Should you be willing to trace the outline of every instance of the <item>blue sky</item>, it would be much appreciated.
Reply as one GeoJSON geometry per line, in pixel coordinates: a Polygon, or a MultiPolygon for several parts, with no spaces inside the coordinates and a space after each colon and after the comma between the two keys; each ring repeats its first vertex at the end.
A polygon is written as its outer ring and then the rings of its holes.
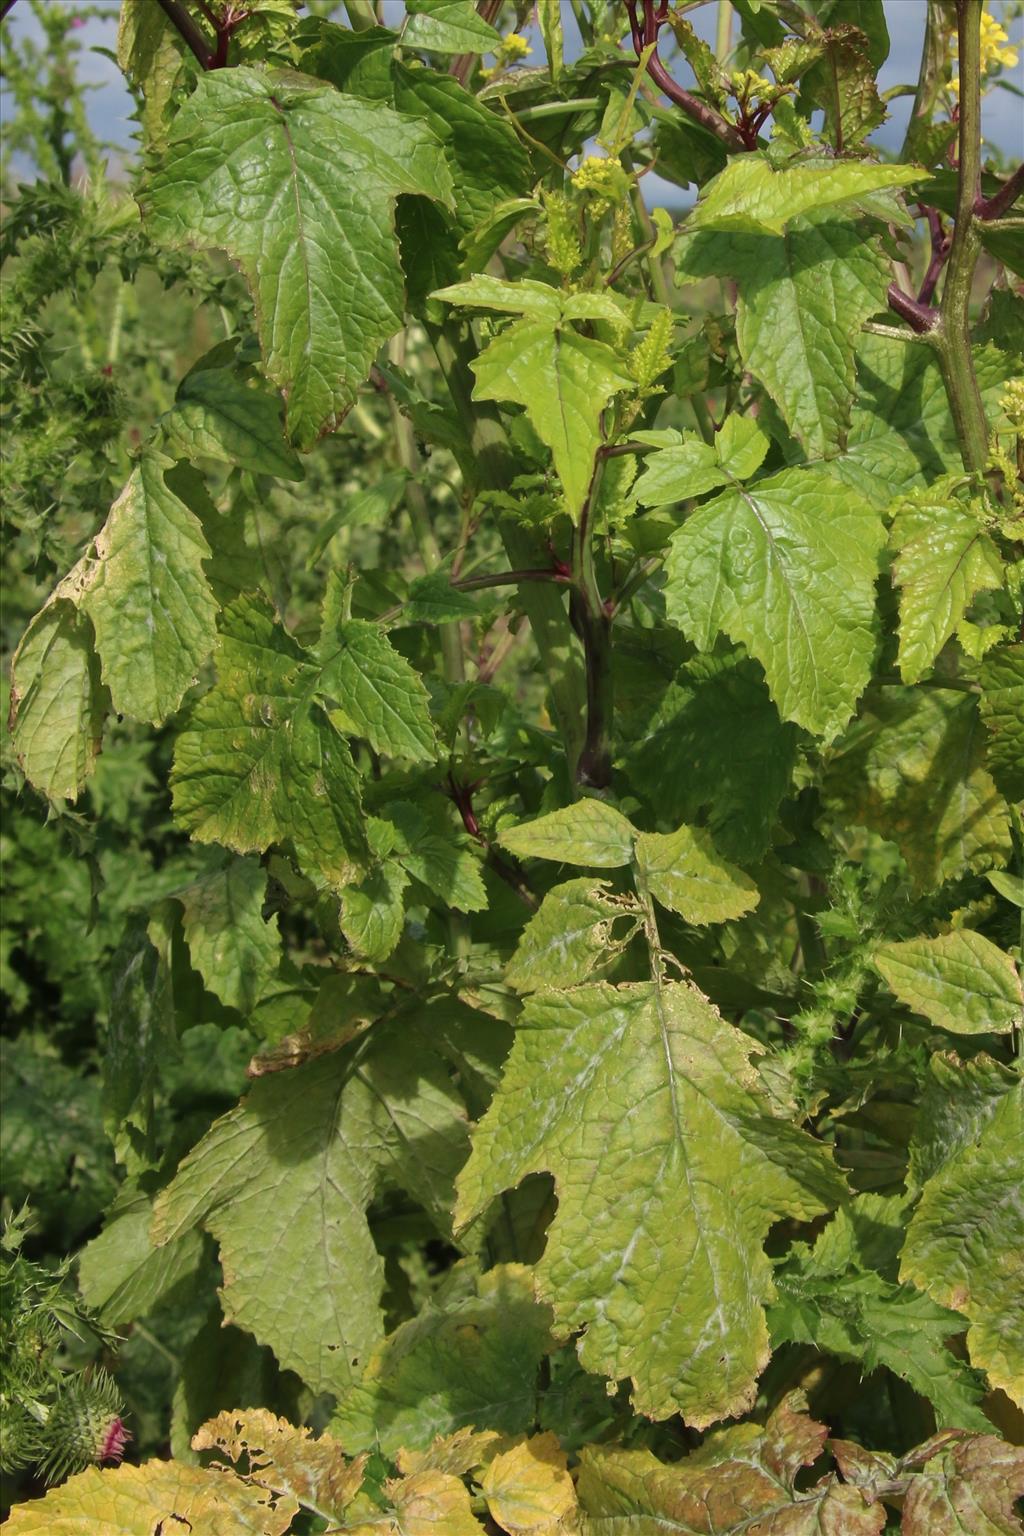
{"type": "MultiPolygon", "coordinates": [[[[88,109],[95,128],[105,140],[129,150],[134,126],[131,120],[131,101],[115,64],[96,49],[114,49],[118,0],[109,0],[110,18],[90,20],[78,35],[84,49],[81,62],[82,76],[101,87],[92,93],[88,109]]],[[[892,51],[879,76],[881,89],[916,80],[926,0],[884,0],[892,51]]],[[[1010,159],[1024,158],[1024,100],[999,88],[989,93],[984,102],[983,132],[987,142],[999,148],[1010,159]]],[[[909,98],[901,98],[891,104],[891,118],[876,134],[879,145],[895,151],[901,143],[909,109],[909,98]]],[[[25,28],[38,35],[39,28],[27,4],[17,4],[3,25],[15,34],[25,28]]],[[[711,0],[689,15],[699,33],[711,41],[718,6],[711,0]]],[[[1010,25],[1011,39],[1020,46],[1021,62],[1011,76],[1015,84],[1024,90],[1024,19],[1019,18],[1010,25]]],[[[384,0],[386,20],[399,20],[403,12],[402,0],[384,0]]],[[[74,10],[74,0],[47,0],[48,4],[74,10]]],[[[530,63],[542,59],[535,28],[531,28],[531,40],[538,44],[530,63]]],[[[567,30],[575,30],[569,5],[565,5],[567,30]]],[[[675,66],[680,83],[688,84],[685,69],[675,66]]],[[[997,16],[1002,13],[1002,5],[996,0],[990,6],[997,16]]],[[[649,185],[644,190],[656,198],[660,189],[649,185]]],[[[567,38],[567,55],[573,52],[571,39],[567,38]]],[[[678,190],[663,189],[677,200],[678,190]]]]}

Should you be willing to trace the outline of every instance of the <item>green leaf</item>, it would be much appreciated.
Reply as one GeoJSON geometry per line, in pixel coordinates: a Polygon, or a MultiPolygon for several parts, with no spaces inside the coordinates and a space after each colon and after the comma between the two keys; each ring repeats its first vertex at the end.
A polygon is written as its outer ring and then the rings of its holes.
{"type": "Polygon", "coordinates": [[[811,1247],[797,1243],[775,1273],[779,1297],[768,1313],[773,1342],[809,1344],[828,1354],[858,1362],[866,1374],[884,1366],[933,1403],[940,1424],[983,1430],[990,1426],[979,1406],[984,1390],[982,1381],[946,1348],[946,1340],[963,1331],[964,1319],[908,1286],[895,1284],[895,1269],[905,1221],[906,1202],[900,1197],[888,1199],[869,1194],[859,1196],[833,1218],[811,1247]]]}
{"type": "Polygon", "coordinates": [[[793,165],[776,171],[761,154],[744,154],[732,158],[721,173],[708,183],[686,224],[687,231],[699,228],[780,234],[790,220],[814,210],[855,202],[862,194],[930,179],[920,168],[849,160],[823,165],[793,165]]]}
{"type": "Polygon", "coordinates": [[[347,733],[365,738],[375,751],[418,761],[434,761],[438,746],[430,718],[428,696],[422,681],[407,661],[396,651],[378,625],[353,619],[325,625],[319,648],[322,671],[317,688],[318,697],[329,702],[331,718],[347,733]]]}
{"type": "Polygon", "coordinates": [[[194,1276],[202,1258],[204,1246],[201,1234],[192,1230],[164,1248],[154,1248],[149,1236],[153,1209],[149,1197],[137,1190],[127,1202],[119,1199],[118,1209],[99,1234],[82,1249],[78,1261],[78,1285],[89,1307],[96,1310],[106,1325],[126,1324],[147,1315],[182,1282],[194,1276]]]}
{"type": "MultiPolygon", "coordinates": [[[[394,67],[395,105],[398,110],[421,119],[443,146],[452,178],[455,200],[452,217],[458,229],[466,236],[491,216],[500,203],[521,197],[533,184],[529,156],[510,122],[482,103],[452,76],[403,66],[394,67]]],[[[469,5],[475,21],[481,21],[473,6],[469,5]]]]}
{"type": "Polygon", "coordinates": [[[176,744],[172,786],[176,817],[198,842],[217,842],[240,853],[260,852],[277,842],[292,842],[302,866],[340,888],[361,875],[369,858],[362,821],[358,778],[347,746],[316,701],[321,669],[275,620],[265,599],[245,596],[225,611],[217,657],[218,683],[197,705],[176,744]]]}
{"type": "Polygon", "coordinates": [[[611,1536],[661,1536],[662,1532],[691,1536],[744,1536],[748,1530],[791,1536],[879,1536],[885,1519],[883,1508],[857,1489],[840,1484],[832,1472],[806,1487],[796,1481],[802,1469],[815,1463],[826,1447],[827,1427],[807,1417],[803,1393],[791,1393],[775,1408],[764,1427],[750,1422],[715,1431],[699,1449],[667,1465],[647,1450],[624,1450],[603,1446],[586,1446],[581,1452],[577,1494],[588,1519],[587,1530],[611,1536]]]}
{"type": "Polygon", "coordinates": [[[801,97],[808,105],[823,110],[825,135],[839,152],[848,152],[853,148],[862,146],[866,135],[885,121],[887,114],[879,94],[876,81],[877,64],[870,58],[868,38],[858,25],[840,24],[831,26],[819,35],[825,54],[803,75],[801,97]]]}
{"type": "Polygon", "coordinates": [[[864,321],[885,306],[891,262],[855,222],[815,210],[790,223],[784,235],[699,233],[677,245],[680,278],[696,279],[728,271],[738,282],[737,341],[745,367],[764,385],[809,458],[832,456],[844,447],[854,398],[856,348],[864,321]]]}
{"type": "Polygon", "coordinates": [[[859,1363],[866,1375],[883,1366],[904,1380],[935,1407],[938,1425],[983,1431],[991,1425],[979,1406],[985,1390],[981,1381],[945,1347],[945,1341],[963,1330],[963,1318],[908,1286],[895,1286],[876,1274],[851,1274],[841,1279],[831,1277],[806,1280],[797,1275],[778,1275],[779,1303],[768,1311],[773,1344],[811,1344],[823,1353],[859,1363]]]}
{"type": "Polygon", "coordinates": [[[467,839],[457,835],[443,805],[429,808],[397,800],[388,802],[384,814],[396,833],[391,854],[407,872],[424,885],[447,906],[466,913],[486,910],[488,902],[481,872],[481,859],[471,851],[467,839]]]}
{"type": "Polygon", "coordinates": [[[669,616],[701,650],[709,650],[719,630],[742,643],[764,666],[769,689],[782,715],[831,741],[847,722],[869,678],[875,647],[874,583],[885,529],[876,513],[822,470],[787,470],[746,490],[728,489],[699,508],[673,536],[667,563],[666,599],[669,616]]]}
{"type": "Polygon", "coordinates": [[[636,497],[643,506],[662,506],[695,497],[728,484],[729,476],[723,470],[714,446],[707,444],[695,433],[685,433],[683,442],[660,450],[646,459],[644,471],[636,485],[636,497]]]}
{"type": "Polygon", "coordinates": [[[347,95],[390,103],[392,92],[392,69],[398,33],[385,27],[371,25],[360,31],[354,31],[317,16],[309,16],[300,26],[294,42],[301,48],[300,65],[303,72],[328,81],[347,95]]]}
{"type": "Polygon", "coordinates": [[[936,1027],[959,1034],[1002,1032],[1024,1025],[1024,997],[1013,959],[974,930],[958,929],[933,939],[921,938],[884,945],[875,952],[872,963],[899,999],[914,1011],[925,1014],[936,1027]]]}
{"type": "Polygon", "coordinates": [[[934,1052],[930,1059],[909,1150],[908,1191],[916,1195],[932,1175],[969,1145],[977,1141],[1003,1096],[1013,1089],[1019,1079],[1013,1069],[982,1052],[963,1062],[955,1052],[934,1052]]]}
{"type": "Polygon", "coordinates": [[[6,1525],[12,1536],[81,1536],[86,1531],[116,1530],[118,1536],[148,1536],[173,1529],[174,1524],[213,1536],[284,1536],[299,1508],[292,1500],[212,1468],[195,1467],[156,1459],[142,1466],[91,1467],[48,1492],[45,1497],[25,1503],[13,1511],[6,1525]]]}
{"type": "Polygon", "coordinates": [[[589,980],[619,953],[636,927],[635,910],[620,898],[609,897],[609,883],[582,877],[558,885],[548,892],[521,934],[517,948],[505,972],[506,983],[524,993],[550,985],[555,976],[561,986],[570,987],[589,980]],[[613,929],[617,919],[632,919],[630,932],[616,939],[613,929]]]}
{"type": "Polygon", "coordinates": [[[683,825],[675,832],[667,835],[647,833],[638,836],[636,842],[636,863],[641,876],[652,894],[661,904],[678,913],[689,923],[697,925],[723,922],[740,916],[754,908],[760,899],[757,886],[741,871],[720,856],[707,831],[683,825]]]}
{"type": "Polygon", "coordinates": [[[453,304],[557,321],[562,315],[562,294],[548,284],[529,279],[511,282],[486,274],[475,274],[468,281],[450,286],[436,293],[434,297],[453,304]]]}
{"type": "Polygon", "coordinates": [[[596,453],[602,442],[600,422],[602,412],[616,391],[632,389],[632,382],[615,352],[604,343],[578,334],[568,326],[545,319],[524,319],[512,324],[494,338],[472,365],[476,378],[473,399],[510,402],[524,406],[534,430],[551,452],[571,519],[578,520],[588,495],[596,453]]]}
{"type": "Polygon", "coordinates": [[[284,440],[281,399],[267,390],[246,382],[236,369],[228,367],[203,367],[201,363],[184,376],[177,390],[174,405],[158,424],[169,453],[190,460],[205,456],[257,474],[266,474],[291,481],[303,480],[305,473],[299,458],[284,440]]]}
{"type": "Polygon", "coordinates": [[[971,1321],[967,1344],[973,1364],[987,1371],[991,1385],[1001,1388],[1019,1407],[1024,1405],[1024,1218],[1020,1198],[1020,1175],[1024,1162],[1024,1085],[1019,1084],[998,1103],[980,1134],[961,1148],[927,1181],[907,1232],[900,1277],[926,1291],[937,1303],[962,1311],[971,1321]]]}
{"type": "Polygon", "coordinates": [[[893,580],[900,590],[899,669],[905,682],[914,683],[922,677],[961,621],[978,591],[1001,587],[1004,579],[1003,566],[996,547],[981,525],[982,508],[976,503],[969,507],[940,494],[924,493],[897,507],[889,544],[897,552],[892,569],[893,580]]]}
{"type": "Polygon", "coordinates": [[[625,763],[630,783],[668,821],[695,820],[704,814],[716,844],[727,857],[746,863],[758,860],[768,846],[780,801],[788,786],[796,756],[797,728],[781,722],[757,663],[743,657],[700,657],[678,676],[642,738],[628,752],[625,763]]]}
{"type": "Polygon", "coordinates": [[[369,1361],[364,1377],[340,1402],[330,1427],[350,1452],[376,1448],[392,1459],[400,1448],[425,1449],[435,1438],[469,1425],[484,1425],[505,1435],[521,1434],[535,1421],[540,1362],[550,1349],[551,1310],[534,1301],[531,1272],[519,1264],[499,1265],[478,1277],[468,1261],[449,1274],[440,1292],[382,1342],[369,1361]]]}
{"type": "Polygon", "coordinates": [[[936,1446],[936,1453],[911,1481],[904,1505],[901,1529],[903,1536],[961,1536],[968,1529],[972,1536],[1016,1536],[1019,1529],[1018,1503],[1024,1483],[1024,1451],[993,1435],[980,1435],[936,1446]]]}
{"type": "Polygon", "coordinates": [[[180,1165],[172,1183],[157,1197],[152,1236],[157,1246],[174,1240],[201,1223],[218,1241],[226,1279],[223,1293],[228,1317],[273,1349],[282,1367],[296,1371],[313,1391],[345,1392],[383,1333],[380,1305],[384,1266],[373,1242],[364,1211],[378,1189],[398,1183],[445,1227],[454,1173],[465,1155],[466,1123],[445,1066],[424,1037],[404,1022],[400,1029],[379,1024],[344,1048],[298,1068],[259,1079],[243,1103],[217,1121],[180,1165]]]}
{"type": "Polygon", "coordinates": [[[632,858],[635,832],[630,822],[609,804],[598,799],[584,799],[530,822],[502,832],[500,838],[502,845],[519,858],[535,857],[591,867],[609,868],[628,864],[632,858]]]}
{"type": "Polygon", "coordinates": [[[1024,800],[1024,643],[995,648],[983,660],[979,673],[982,689],[979,708],[987,739],[986,760],[994,779],[1009,799],[1016,801],[1024,800]]]}
{"type": "Polygon", "coordinates": [[[116,47],[117,62],[124,74],[143,93],[143,105],[140,119],[146,149],[160,149],[165,145],[173,92],[184,72],[181,43],[177,32],[161,7],[149,4],[147,0],[124,0],[120,10],[116,47]]]}
{"type": "Polygon", "coordinates": [[[239,67],[205,73],[175,119],[166,157],[150,178],[143,195],[144,215],[155,240],[172,245],[203,244],[225,250],[241,266],[254,297],[267,374],[286,393],[289,434],[300,448],[309,448],[323,432],[333,430],[351,405],[380,345],[402,325],[403,292],[393,233],[394,199],[401,193],[448,201],[452,183],[440,148],[427,128],[379,103],[369,104],[290,73],[239,67]]]}
{"type": "Polygon", "coordinates": [[[61,595],[67,583],[61,584],[41,611],[31,621],[14,654],[11,669],[11,719],[14,750],[28,781],[50,799],[76,799],[92,772],[100,750],[103,727],[110,701],[102,682],[90,621],[76,610],[74,600],[61,595]]]}
{"type": "Polygon", "coordinates": [[[478,12],[473,0],[407,0],[406,9],[408,21],[402,34],[402,45],[407,48],[417,48],[440,54],[493,52],[500,44],[500,35],[478,12]]]}
{"type": "Polygon", "coordinates": [[[176,895],[183,908],[183,927],[192,962],[207,987],[223,1003],[248,1015],[277,973],[281,957],[281,942],[276,920],[264,921],[263,914],[267,881],[266,872],[254,859],[234,859],[223,867],[212,871],[176,895]]]}
{"type": "Polygon", "coordinates": [[[78,602],[93,624],[104,677],[116,711],[157,725],[176,709],[212,649],[216,636],[217,605],[202,563],[212,555],[196,510],[207,510],[209,499],[197,474],[150,449],[137,464],[94,543],[94,559],[84,565],[78,602]]]}
{"type": "MultiPolygon", "coordinates": [[[[939,474],[962,472],[962,459],[939,365],[931,348],[869,334],[862,337],[857,350],[857,400],[853,408],[845,451],[834,462],[834,474],[883,509],[896,497],[917,489],[926,489],[939,474]]],[[[991,346],[974,352],[974,361],[984,404],[993,411],[1010,367],[1004,356],[991,346]]]]}
{"type": "Polygon", "coordinates": [[[984,870],[1007,861],[1011,848],[1009,813],[983,763],[984,746],[975,698],[953,690],[887,687],[879,691],[838,750],[825,779],[826,794],[845,817],[896,843],[908,865],[913,889],[920,893],[970,870],[984,870]]]}
{"type": "Polygon", "coordinates": [[[358,884],[346,887],[342,895],[341,929],[351,947],[359,954],[378,964],[388,958],[397,945],[403,932],[405,913],[404,893],[409,883],[408,877],[397,862],[387,859],[378,865],[358,884]]]}
{"type": "Polygon", "coordinates": [[[584,1330],[577,1348],[583,1366],[615,1378],[631,1377],[636,1410],[659,1419],[679,1412],[698,1428],[750,1406],[769,1351],[762,1304],[771,1297],[770,1266],[760,1246],[771,1223],[787,1214],[805,1220],[839,1198],[843,1187],[825,1152],[795,1126],[776,1117],[750,1058],[754,1043],[724,1022],[701,994],[688,986],[651,983],[619,987],[596,984],[565,993],[541,992],[527,1001],[503,1079],[491,1107],[474,1132],[472,1155],[460,1177],[456,1223],[461,1229],[530,1173],[551,1172],[559,1204],[536,1274],[538,1294],[553,1305],[559,1333],[584,1330]]]}

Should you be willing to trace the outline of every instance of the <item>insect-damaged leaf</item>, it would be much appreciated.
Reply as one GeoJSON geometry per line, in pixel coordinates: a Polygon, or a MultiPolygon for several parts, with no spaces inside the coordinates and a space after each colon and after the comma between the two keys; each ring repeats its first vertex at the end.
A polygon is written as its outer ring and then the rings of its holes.
{"type": "Polygon", "coordinates": [[[834,1473],[827,1474],[808,1488],[797,1488],[796,1476],[822,1456],[828,1429],[807,1417],[804,1395],[793,1392],[774,1410],[766,1425],[744,1424],[717,1431],[696,1451],[669,1465],[659,1461],[650,1451],[589,1447],[583,1450],[577,1493],[592,1530],[618,1536],[641,1532],[685,1532],[694,1536],[739,1536],[751,1529],[794,1536],[880,1536],[886,1517],[882,1506],[856,1489],[840,1484],[834,1473]]]}

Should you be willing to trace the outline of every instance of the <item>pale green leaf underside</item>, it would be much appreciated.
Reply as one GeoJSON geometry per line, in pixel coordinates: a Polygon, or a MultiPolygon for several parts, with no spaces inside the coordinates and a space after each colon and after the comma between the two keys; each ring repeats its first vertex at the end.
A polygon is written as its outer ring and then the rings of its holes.
{"type": "Polygon", "coordinates": [[[62,597],[60,587],[43,609],[31,620],[12,661],[11,702],[14,750],[29,782],[51,799],[76,799],[92,771],[99,752],[103,726],[109,701],[101,680],[90,621],[77,612],[73,600],[62,597]]]}
{"type": "Polygon", "coordinates": [[[159,1245],[202,1224],[218,1241],[224,1272],[225,1315],[273,1349],[282,1366],[296,1371],[313,1391],[343,1392],[383,1333],[380,1303],[384,1269],[364,1213],[377,1188],[397,1183],[441,1221],[451,1199],[451,1180],[465,1154],[466,1120],[443,1063],[412,1032],[376,1027],[371,1035],[305,1066],[259,1079],[246,1099],[216,1123],[180,1164],[174,1179],[157,1199],[152,1236],[159,1245]]]}
{"type": "Polygon", "coordinates": [[[899,999],[918,1013],[923,1013],[936,1027],[958,1034],[1002,1032],[1024,1025],[1024,1005],[1019,978],[1012,958],[974,930],[956,930],[935,938],[919,938],[882,946],[874,956],[874,965],[899,999]]]}
{"type": "Polygon", "coordinates": [[[83,1297],[108,1325],[126,1324],[146,1315],[186,1277],[193,1275],[203,1255],[203,1239],[199,1231],[190,1231],[162,1248],[155,1248],[150,1239],[152,1208],[148,1197],[139,1194],[129,1208],[108,1221],[101,1232],[84,1247],[78,1257],[78,1281],[83,1297]]]}
{"type": "Polygon", "coordinates": [[[855,201],[861,194],[927,179],[927,174],[915,167],[843,160],[830,166],[793,166],[777,171],[759,154],[736,156],[706,187],[687,223],[687,230],[695,228],[780,233],[790,220],[813,210],[855,201]]]}
{"type": "Polygon", "coordinates": [[[248,1014],[276,975],[281,956],[281,943],[276,918],[265,922],[263,912],[267,882],[266,871],[253,859],[235,859],[221,869],[214,870],[176,895],[183,908],[183,926],[192,964],[202,977],[206,987],[226,1005],[248,1014]]]}
{"type": "Polygon", "coordinates": [[[914,683],[922,677],[963,618],[978,591],[1001,587],[1004,577],[1003,566],[994,544],[972,512],[949,499],[930,499],[925,495],[898,512],[889,541],[897,552],[892,569],[893,579],[900,590],[899,667],[905,683],[914,683]]]}
{"type": "Polygon", "coordinates": [[[764,667],[769,689],[781,715],[830,740],[845,726],[869,678],[875,645],[874,585],[885,534],[881,519],[863,499],[820,469],[787,470],[750,488],[727,490],[698,509],[673,536],[668,559],[666,596],[669,616],[702,650],[709,650],[719,631],[744,644],[764,667]]]}
{"type": "Polygon", "coordinates": [[[175,119],[167,155],[151,177],[143,195],[144,215],[155,240],[174,245],[203,245],[222,249],[241,265],[253,294],[266,371],[286,394],[289,433],[300,448],[309,448],[321,433],[333,429],[351,405],[381,343],[401,327],[404,289],[394,234],[394,202],[398,194],[417,194],[444,202],[451,198],[451,180],[440,146],[424,126],[380,103],[369,103],[289,72],[238,67],[204,74],[175,119]]]}
{"type": "Polygon", "coordinates": [[[972,1362],[987,1372],[991,1383],[1024,1408],[1024,1207],[1021,1200],[1021,1171],[1024,1166],[1024,1085],[1019,1084],[1002,1098],[979,1136],[966,1144],[928,1180],[909,1227],[902,1257],[901,1278],[927,1291],[935,1301],[964,1313],[971,1321],[967,1342],[972,1362]]]}
{"type": "Polygon", "coordinates": [[[157,725],[176,709],[212,649],[216,636],[217,605],[203,563],[212,555],[194,506],[206,511],[208,498],[199,477],[152,449],[139,460],[94,544],[94,557],[83,564],[80,605],[92,620],[103,672],[116,711],[157,725]]]}
{"type": "Polygon", "coordinates": [[[776,1118],[750,1059],[752,1042],[723,1021],[701,994],[686,985],[592,985],[564,993],[540,992],[527,1001],[501,1085],[474,1134],[471,1158],[460,1176],[456,1222],[461,1228],[531,1173],[552,1173],[559,1204],[537,1272],[538,1293],[552,1304],[560,1332],[584,1329],[578,1350],[583,1366],[616,1379],[631,1377],[636,1409],[657,1419],[679,1412],[698,1427],[749,1407],[769,1349],[762,1304],[772,1296],[770,1266],[761,1246],[768,1227],[786,1213],[805,1219],[841,1196],[842,1184],[823,1150],[794,1125],[776,1118]]]}

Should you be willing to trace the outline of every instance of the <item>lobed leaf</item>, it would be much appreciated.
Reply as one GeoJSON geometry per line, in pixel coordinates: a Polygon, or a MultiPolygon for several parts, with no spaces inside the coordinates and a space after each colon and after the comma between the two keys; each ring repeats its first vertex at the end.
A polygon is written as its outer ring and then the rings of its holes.
{"type": "Polygon", "coordinates": [[[142,197],[144,217],[155,240],[172,246],[203,245],[222,249],[240,265],[252,290],[267,375],[286,393],[288,430],[299,449],[308,449],[323,432],[333,430],[351,405],[380,345],[402,325],[403,291],[393,229],[395,197],[404,193],[449,202],[452,182],[439,144],[425,126],[380,103],[370,104],[293,73],[242,67],[205,73],[174,119],[166,154],[149,179],[142,197]]]}
{"type": "Polygon", "coordinates": [[[754,1043],[725,1023],[701,994],[689,986],[652,983],[617,987],[601,984],[535,995],[526,1003],[506,1070],[491,1107],[474,1132],[471,1156],[459,1179],[456,1224],[463,1229],[499,1194],[534,1172],[552,1173],[559,1204],[537,1272],[538,1293],[553,1306],[558,1331],[584,1330],[577,1351],[584,1366],[615,1378],[630,1376],[637,1410],[660,1419],[679,1411],[698,1427],[748,1407],[769,1351],[762,1304],[771,1297],[770,1267],[760,1246],[769,1225],[785,1213],[806,1218],[839,1197],[842,1186],[824,1150],[793,1125],[777,1118],[750,1059],[754,1043]]]}
{"type": "Polygon", "coordinates": [[[787,470],[750,488],[725,491],[700,507],[673,536],[667,562],[666,602],[669,616],[701,650],[709,650],[719,630],[744,644],[764,667],[769,689],[782,715],[831,741],[847,722],[868,681],[875,649],[874,584],[885,534],[880,518],[857,496],[820,469],[787,470]]]}

